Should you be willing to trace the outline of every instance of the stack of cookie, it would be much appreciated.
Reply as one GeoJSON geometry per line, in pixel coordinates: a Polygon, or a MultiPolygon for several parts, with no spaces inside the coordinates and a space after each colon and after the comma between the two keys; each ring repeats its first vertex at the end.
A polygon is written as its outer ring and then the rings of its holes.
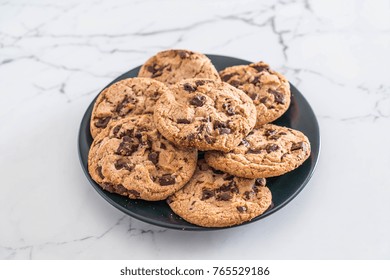
{"type": "Polygon", "coordinates": [[[280,74],[272,70],[263,62],[226,68],[219,73],[205,55],[185,50],[168,50],[156,54],[142,66],[137,77],[120,81],[103,90],[98,97],[94,106],[90,124],[93,140],[88,159],[89,171],[93,179],[105,190],[132,198],[154,201],[165,200],[174,212],[189,222],[203,227],[224,227],[240,224],[264,213],[272,204],[272,195],[266,184],[266,177],[280,176],[300,166],[310,156],[310,143],[305,135],[293,129],[270,124],[284,113],[290,105],[290,91],[288,81],[280,74]]]}

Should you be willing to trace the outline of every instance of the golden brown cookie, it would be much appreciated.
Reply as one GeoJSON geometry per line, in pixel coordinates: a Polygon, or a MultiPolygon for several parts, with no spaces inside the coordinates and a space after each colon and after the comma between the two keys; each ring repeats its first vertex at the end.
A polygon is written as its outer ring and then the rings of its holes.
{"type": "Polygon", "coordinates": [[[214,168],[238,176],[248,178],[271,177],[281,175],[293,170],[300,166],[310,155],[310,143],[308,139],[302,132],[288,128],[270,124],[266,124],[252,131],[246,138],[242,140],[239,146],[229,153],[224,153],[216,151],[206,152],[205,157],[208,164],[214,168]]]}
{"type": "Polygon", "coordinates": [[[240,142],[254,127],[256,120],[256,109],[251,99],[242,91],[226,83],[220,81],[200,79],[187,79],[176,84],[170,87],[170,91],[162,95],[155,107],[154,119],[157,127],[161,134],[172,142],[184,147],[194,147],[200,150],[212,150],[229,151],[236,147],[240,142]]]}
{"type": "Polygon", "coordinates": [[[164,51],[158,53],[146,61],[141,68],[137,77],[147,77],[155,79],[168,84],[173,84],[187,78],[200,78],[220,80],[218,72],[208,57],[200,53],[187,50],[180,50],[173,49],[164,51]]]}
{"type": "Polygon", "coordinates": [[[282,114],[286,112],[290,105],[291,94],[290,91],[290,86],[286,78],[279,73],[270,69],[268,64],[261,62],[243,65],[229,67],[223,70],[219,73],[222,80],[244,91],[253,101],[257,110],[257,119],[256,128],[263,124],[271,122],[279,118],[282,114]]]}
{"type": "Polygon", "coordinates": [[[148,114],[153,114],[154,106],[158,99],[164,92],[168,91],[168,89],[163,83],[149,78],[129,78],[117,82],[102,91],[95,102],[91,117],[90,128],[91,134],[94,139],[107,125],[110,121],[131,115],[148,114]]]}
{"type": "Polygon", "coordinates": [[[197,159],[197,151],[193,149],[180,149],[164,138],[156,129],[151,115],[137,115],[110,122],[107,128],[100,133],[94,140],[91,146],[88,159],[88,169],[93,179],[105,190],[127,196],[133,199],[156,200],[162,200],[181,188],[191,177],[195,171],[197,159]]]}
{"type": "Polygon", "coordinates": [[[199,160],[197,169],[194,175],[188,183],[181,189],[167,199],[168,204],[175,213],[187,221],[194,224],[205,227],[226,227],[240,224],[250,220],[264,213],[272,205],[272,195],[269,189],[265,185],[265,179],[248,179],[236,177],[232,175],[215,170],[206,164],[204,160],[199,160]]]}

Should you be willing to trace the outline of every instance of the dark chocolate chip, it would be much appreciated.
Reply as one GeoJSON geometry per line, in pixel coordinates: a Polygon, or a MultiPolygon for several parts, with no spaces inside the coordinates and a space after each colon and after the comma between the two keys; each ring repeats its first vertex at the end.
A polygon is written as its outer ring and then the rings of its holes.
{"type": "Polygon", "coordinates": [[[119,193],[123,194],[128,192],[128,190],[121,184],[117,185],[115,185],[114,188],[115,189],[117,193],[119,193]]]}
{"type": "Polygon", "coordinates": [[[269,153],[273,152],[279,149],[279,146],[275,144],[268,144],[266,147],[266,151],[269,153]]]}
{"type": "Polygon", "coordinates": [[[196,80],[195,82],[196,86],[201,86],[205,84],[207,82],[204,80],[196,80]]]}
{"type": "Polygon", "coordinates": [[[186,51],[179,51],[177,52],[180,58],[183,59],[184,59],[190,56],[188,52],[186,51]]]}
{"type": "Polygon", "coordinates": [[[115,191],[114,186],[112,183],[104,182],[102,183],[101,184],[102,188],[107,191],[112,192],[114,192],[115,191]]]}
{"type": "Polygon", "coordinates": [[[220,187],[215,191],[217,192],[224,192],[239,193],[239,190],[235,182],[236,181],[231,181],[227,184],[225,184],[220,187]]]}
{"type": "Polygon", "coordinates": [[[268,99],[267,97],[264,97],[259,100],[261,102],[259,103],[265,104],[268,99]]]}
{"type": "Polygon", "coordinates": [[[102,173],[102,167],[100,166],[98,166],[96,170],[98,174],[101,179],[104,179],[105,177],[102,173]]]}
{"type": "Polygon", "coordinates": [[[202,107],[206,101],[206,97],[201,95],[196,95],[196,96],[191,99],[190,99],[189,103],[191,104],[189,105],[193,105],[197,107],[202,107]]]}
{"type": "Polygon", "coordinates": [[[303,149],[305,152],[305,144],[303,142],[299,142],[297,143],[293,143],[291,149],[291,151],[300,150],[298,149],[303,149]]]}
{"type": "Polygon", "coordinates": [[[258,186],[265,186],[266,184],[266,179],[264,178],[257,178],[255,181],[255,185],[258,186]]]}
{"type": "Polygon", "coordinates": [[[239,87],[241,84],[241,82],[236,80],[232,80],[234,81],[231,81],[228,83],[235,87],[239,87]]]}
{"type": "Polygon", "coordinates": [[[260,76],[256,76],[252,81],[251,83],[255,85],[258,83],[259,83],[260,79],[260,76]]]}
{"type": "Polygon", "coordinates": [[[234,175],[229,175],[225,178],[223,179],[225,180],[233,180],[234,179],[234,175]]]}
{"type": "Polygon", "coordinates": [[[151,152],[148,156],[148,158],[155,166],[158,162],[158,160],[159,154],[155,152],[151,152]]]}
{"type": "Polygon", "coordinates": [[[215,128],[213,129],[222,128],[220,127],[226,128],[227,126],[227,124],[223,122],[216,120],[214,123],[213,127],[215,128]]]}
{"type": "Polygon", "coordinates": [[[114,164],[115,168],[118,170],[123,169],[127,169],[125,170],[131,171],[132,169],[131,165],[130,167],[127,162],[121,159],[118,159],[114,164]]]}
{"type": "Polygon", "coordinates": [[[222,105],[223,109],[225,109],[225,110],[227,114],[228,115],[230,116],[235,115],[235,111],[234,110],[230,105],[225,103],[225,104],[222,105]]]}
{"type": "Polygon", "coordinates": [[[123,142],[132,142],[133,141],[131,137],[126,135],[127,136],[125,136],[122,138],[123,142]]]}
{"type": "Polygon", "coordinates": [[[99,128],[106,128],[111,118],[112,117],[107,117],[103,118],[99,118],[95,123],[95,126],[99,128]]]}
{"type": "Polygon", "coordinates": [[[268,137],[275,134],[276,132],[277,131],[273,129],[269,129],[265,131],[264,136],[268,137]]]}
{"type": "Polygon", "coordinates": [[[120,138],[124,138],[122,137],[127,136],[130,138],[131,138],[135,135],[133,135],[134,129],[131,129],[124,131],[120,134],[120,138]]]}
{"type": "Polygon", "coordinates": [[[245,206],[239,206],[237,207],[236,207],[239,212],[242,213],[248,210],[247,209],[245,206]]]}
{"type": "Polygon", "coordinates": [[[203,189],[202,194],[201,200],[205,200],[210,198],[214,196],[214,191],[213,191],[209,189],[203,189]]]}
{"type": "Polygon", "coordinates": [[[132,195],[132,196],[136,198],[140,198],[140,193],[138,191],[134,190],[128,190],[128,193],[132,195]]]}
{"type": "MultiPolygon", "coordinates": [[[[129,156],[133,154],[138,148],[138,144],[131,143],[127,142],[123,141],[125,142],[121,142],[116,152],[117,154],[125,156],[129,156]]],[[[126,135],[125,137],[127,137],[126,135]]]]}
{"type": "Polygon", "coordinates": [[[236,74],[226,74],[222,76],[221,77],[222,81],[227,82],[228,82],[228,81],[231,77],[235,75],[236,74]]]}
{"type": "Polygon", "coordinates": [[[188,141],[193,141],[195,139],[195,135],[196,134],[192,133],[190,134],[186,137],[188,141]]]}
{"type": "Polygon", "coordinates": [[[138,131],[137,130],[134,134],[135,137],[139,140],[141,140],[142,136],[142,133],[138,131]]]}
{"type": "Polygon", "coordinates": [[[164,143],[160,143],[160,148],[164,150],[166,150],[166,145],[164,143]]]}
{"type": "Polygon", "coordinates": [[[163,74],[162,70],[164,69],[162,68],[160,69],[156,72],[152,74],[151,78],[155,78],[161,76],[163,74]]]}
{"type": "Polygon", "coordinates": [[[212,137],[210,137],[210,136],[206,134],[204,137],[204,138],[208,144],[214,144],[216,141],[216,139],[212,137]]]}
{"type": "Polygon", "coordinates": [[[195,92],[197,88],[194,86],[188,83],[185,83],[183,86],[184,90],[188,92],[195,92]]]}
{"type": "Polygon", "coordinates": [[[268,92],[274,95],[274,99],[276,103],[281,104],[285,104],[285,102],[284,95],[281,93],[275,90],[273,90],[269,89],[268,92]]]}
{"type": "Polygon", "coordinates": [[[227,201],[231,199],[232,197],[233,196],[229,193],[220,193],[222,194],[218,194],[216,197],[216,200],[223,201],[227,201]]]}
{"type": "Polygon", "coordinates": [[[249,94],[249,96],[252,100],[256,100],[258,97],[259,96],[255,93],[251,93],[253,94],[249,94]]]}
{"type": "Polygon", "coordinates": [[[206,124],[201,124],[197,129],[198,132],[201,133],[202,133],[203,129],[204,131],[205,125],[206,124]]]}
{"type": "Polygon", "coordinates": [[[249,66],[255,69],[259,72],[261,72],[265,70],[268,70],[268,67],[263,66],[254,64],[255,65],[251,65],[249,66]]]}
{"type": "Polygon", "coordinates": [[[150,64],[147,68],[147,71],[152,73],[152,74],[156,72],[155,66],[157,65],[153,64],[151,66],[150,64]]]}
{"type": "Polygon", "coordinates": [[[231,129],[229,128],[219,128],[218,131],[219,129],[219,133],[220,135],[225,134],[230,134],[231,133],[231,129]]]}
{"type": "Polygon", "coordinates": [[[190,124],[191,122],[187,119],[177,119],[177,123],[180,124],[190,124]]]}
{"type": "Polygon", "coordinates": [[[242,146],[248,147],[249,146],[249,142],[247,140],[243,139],[242,139],[239,145],[239,146],[244,145],[242,146]]]}
{"type": "Polygon", "coordinates": [[[111,183],[102,183],[101,187],[105,190],[113,193],[126,194],[129,192],[122,184],[116,185],[115,185],[111,183]]]}
{"type": "Polygon", "coordinates": [[[277,134],[282,135],[286,135],[288,134],[284,132],[280,132],[277,134]]]}
{"type": "Polygon", "coordinates": [[[253,192],[245,191],[244,194],[244,198],[247,200],[249,200],[253,194],[253,192]]]}
{"type": "Polygon", "coordinates": [[[262,150],[260,149],[250,149],[246,152],[252,154],[261,154],[262,152],[262,150]]]}
{"type": "Polygon", "coordinates": [[[273,135],[267,138],[271,140],[276,140],[280,138],[280,135],[273,135]]]}
{"type": "Polygon", "coordinates": [[[122,161],[123,160],[119,160],[115,162],[114,165],[117,170],[119,170],[125,167],[126,166],[126,162],[122,161]]]}
{"type": "Polygon", "coordinates": [[[119,103],[115,110],[118,113],[120,113],[123,108],[129,103],[129,101],[127,97],[125,97],[120,104],[119,103]]]}
{"type": "Polygon", "coordinates": [[[163,175],[163,176],[159,178],[159,184],[162,186],[172,185],[176,183],[176,181],[175,177],[174,177],[170,174],[167,174],[163,175]]]}
{"type": "Polygon", "coordinates": [[[113,132],[113,134],[116,138],[117,136],[117,135],[121,128],[121,125],[118,125],[114,127],[113,132]]]}

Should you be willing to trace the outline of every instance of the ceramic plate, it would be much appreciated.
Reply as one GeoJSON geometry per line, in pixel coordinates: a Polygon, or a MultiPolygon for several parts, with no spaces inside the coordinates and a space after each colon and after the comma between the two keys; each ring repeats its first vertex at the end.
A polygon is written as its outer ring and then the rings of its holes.
{"type": "MultiPolygon", "coordinates": [[[[311,156],[300,167],[293,171],[281,176],[267,179],[267,185],[271,191],[273,196],[273,207],[262,215],[248,222],[241,224],[243,225],[254,222],[269,216],[279,210],[291,201],[303,189],[310,179],[313,173],[318,160],[320,148],[320,136],[318,123],[315,114],[310,106],[298,89],[291,85],[292,100],[288,111],[280,118],[274,122],[275,124],[292,128],[301,131],[309,138],[311,145],[311,156]]],[[[100,186],[94,182],[88,172],[88,152],[93,139],[92,139],[89,128],[89,124],[95,98],[87,109],[82,119],[79,131],[78,142],[79,157],[84,173],[94,189],[108,202],[121,211],[133,217],[145,222],[159,226],[173,229],[199,231],[214,230],[218,228],[204,228],[189,223],[173,213],[165,201],[152,202],[140,200],[132,200],[128,198],[102,190],[100,186]]],[[[249,64],[249,61],[231,57],[216,55],[208,55],[218,71],[230,66],[236,65],[249,64]]],[[[140,66],[125,73],[110,83],[108,86],[120,80],[132,77],[136,77],[140,68],[140,66]]]]}

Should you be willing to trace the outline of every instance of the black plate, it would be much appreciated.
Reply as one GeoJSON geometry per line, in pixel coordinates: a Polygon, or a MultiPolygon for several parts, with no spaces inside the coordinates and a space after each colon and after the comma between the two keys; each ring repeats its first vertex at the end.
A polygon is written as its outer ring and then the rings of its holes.
{"type": "MultiPolygon", "coordinates": [[[[280,118],[274,122],[275,124],[285,126],[302,131],[310,140],[312,150],[311,155],[300,167],[293,171],[281,176],[267,179],[267,185],[270,189],[273,195],[273,200],[274,206],[262,215],[255,218],[251,221],[243,224],[254,222],[266,217],[279,210],[292,200],[304,187],[310,179],[317,163],[320,149],[320,138],[318,122],[312,109],[301,93],[291,84],[292,99],[290,107],[286,113],[280,118]]],[[[78,139],[78,146],[80,162],[86,176],[97,192],[107,201],[116,208],[129,215],[142,221],[159,226],[169,228],[183,230],[213,230],[218,228],[205,228],[194,225],[187,222],[173,213],[165,201],[152,202],[140,200],[132,200],[123,196],[103,191],[98,184],[94,182],[88,172],[88,153],[92,140],[89,128],[89,124],[95,98],[89,106],[81,122],[78,139]]],[[[208,55],[218,71],[230,66],[237,65],[248,64],[251,62],[244,60],[226,56],[212,55],[208,55]]],[[[123,79],[137,76],[140,66],[125,73],[113,81],[109,85],[123,79]]]]}

